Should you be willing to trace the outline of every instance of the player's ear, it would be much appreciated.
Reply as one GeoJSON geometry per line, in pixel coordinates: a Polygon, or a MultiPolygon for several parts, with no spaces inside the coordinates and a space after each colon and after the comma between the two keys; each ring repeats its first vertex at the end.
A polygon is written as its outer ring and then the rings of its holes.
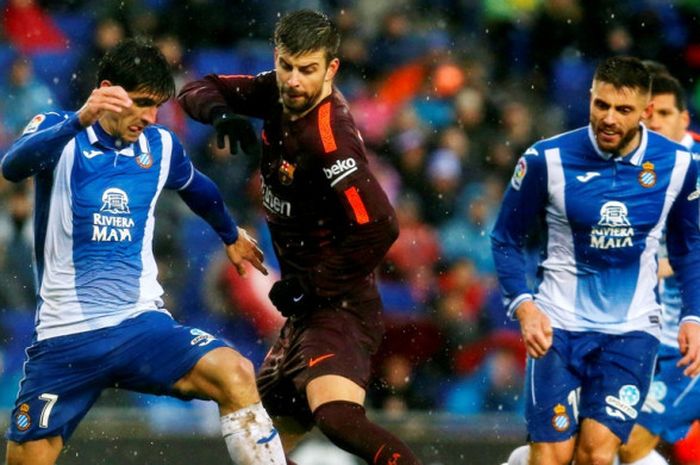
{"type": "Polygon", "coordinates": [[[333,80],[339,68],[339,59],[337,58],[333,58],[330,62],[326,71],[326,73],[325,80],[328,81],[333,80]]]}
{"type": "Polygon", "coordinates": [[[653,99],[649,99],[642,113],[642,120],[649,120],[652,116],[654,108],[654,104],[653,99]]]}
{"type": "Polygon", "coordinates": [[[690,124],[690,116],[688,110],[685,110],[680,113],[680,116],[683,128],[686,131],[690,124]]]}
{"type": "Polygon", "coordinates": [[[105,87],[109,87],[113,85],[112,84],[111,81],[107,80],[102,80],[99,85],[99,88],[105,87]]]}

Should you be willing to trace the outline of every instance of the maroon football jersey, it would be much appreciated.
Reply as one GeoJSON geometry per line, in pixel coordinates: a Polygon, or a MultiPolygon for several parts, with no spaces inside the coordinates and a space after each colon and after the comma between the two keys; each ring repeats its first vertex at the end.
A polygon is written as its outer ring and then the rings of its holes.
{"type": "Polygon", "coordinates": [[[228,75],[208,75],[204,79],[187,84],[178,95],[179,103],[191,117],[203,123],[211,123],[212,110],[225,107],[236,113],[263,119],[261,172],[263,204],[283,276],[296,274],[307,280],[317,295],[358,301],[376,297],[373,271],[398,235],[398,228],[394,211],[381,187],[369,169],[364,146],[344,98],[336,89],[303,117],[292,121],[283,113],[274,71],[254,76],[228,75]]]}

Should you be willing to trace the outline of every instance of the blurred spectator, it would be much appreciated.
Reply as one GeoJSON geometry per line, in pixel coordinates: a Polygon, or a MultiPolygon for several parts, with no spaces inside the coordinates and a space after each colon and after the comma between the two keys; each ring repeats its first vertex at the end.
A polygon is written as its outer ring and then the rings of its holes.
{"type": "Polygon", "coordinates": [[[579,0],[544,0],[535,14],[531,32],[532,37],[530,50],[533,69],[533,80],[539,89],[546,90],[549,84],[552,72],[553,61],[567,48],[576,47],[583,34],[583,8],[579,0]]]}
{"type": "Polygon", "coordinates": [[[0,273],[0,308],[6,308],[29,311],[33,309],[36,301],[35,293],[33,267],[32,224],[32,201],[28,182],[12,185],[6,202],[7,210],[0,212],[0,273]]]}
{"type": "MultiPolygon", "coordinates": [[[[256,330],[258,337],[265,340],[269,345],[279,333],[285,319],[274,306],[268,298],[268,294],[272,286],[279,278],[279,273],[273,270],[266,276],[259,273],[254,273],[254,268],[246,266],[248,274],[245,278],[239,276],[236,270],[223,255],[214,259],[205,278],[206,284],[204,291],[208,307],[221,313],[225,318],[246,320],[256,330]]],[[[237,327],[234,323],[230,327],[237,327]]]]}
{"type": "Polygon", "coordinates": [[[402,179],[404,191],[414,192],[422,197],[427,189],[424,179],[427,162],[428,141],[425,131],[415,113],[410,107],[404,107],[397,115],[392,125],[388,130],[387,144],[386,149],[393,164],[402,179]]]}
{"type": "Polygon", "coordinates": [[[2,20],[7,39],[23,54],[29,54],[37,52],[62,51],[68,44],[66,37],[54,23],[49,15],[33,0],[9,0],[4,8],[2,20]]]}
{"type": "Polygon", "coordinates": [[[436,285],[436,279],[434,268],[440,257],[440,246],[436,231],[422,220],[422,207],[420,201],[413,195],[408,193],[399,198],[395,206],[400,232],[399,236],[387,253],[385,260],[393,266],[395,279],[405,283],[410,291],[415,301],[425,303],[433,296],[436,285]]]}
{"type": "Polygon", "coordinates": [[[454,382],[444,396],[443,408],[449,412],[464,415],[471,415],[492,412],[510,412],[522,414],[524,410],[523,382],[524,378],[521,359],[517,353],[506,347],[491,347],[483,361],[474,372],[462,375],[454,382]]]}
{"type": "Polygon", "coordinates": [[[381,21],[381,28],[370,48],[370,53],[374,64],[380,73],[408,63],[425,52],[425,44],[416,32],[416,28],[409,13],[408,8],[400,7],[395,7],[386,12],[381,21]]]}
{"type": "MultiPolygon", "coordinates": [[[[156,44],[165,57],[171,68],[177,92],[188,81],[194,77],[186,67],[183,61],[184,51],[181,41],[177,36],[170,34],[166,34],[156,38],[156,44]]],[[[163,104],[160,108],[158,115],[158,123],[166,126],[173,130],[182,140],[188,140],[188,119],[182,108],[178,104],[175,99],[171,99],[163,104]]]]}
{"type": "Polygon", "coordinates": [[[3,97],[0,101],[0,113],[3,119],[2,124],[13,138],[18,136],[33,117],[39,113],[57,108],[56,99],[48,86],[41,82],[35,77],[31,61],[25,56],[16,56],[9,69],[9,74],[6,84],[0,87],[0,93],[3,97]]]}
{"type": "Polygon", "coordinates": [[[460,198],[457,209],[457,214],[439,228],[440,239],[443,249],[444,258],[449,261],[461,259],[467,259],[475,265],[477,272],[483,275],[488,274],[493,274],[495,270],[490,248],[489,234],[493,225],[495,211],[487,202],[481,193],[471,194],[468,190],[460,198]]]}
{"type": "Polygon", "coordinates": [[[244,154],[232,156],[228,146],[228,138],[225,142],[225,148],[218,147],[216,134],[210,133],[203,146],[195,147],[189,152],[197,168],[214,181],[220,189],[225,202],[231,210],[238,222],[243,223],[255,216],[250,214],[250,210],[255,203],[245,195],[250,191],[256,189],[249,182],[258,180],[254,174],[257,166],[257,160],[255,156],[244,154]]]}
{"type": "Polygon", "coordinates": [[[449,220],[454,214],[460,186],[462,185],[462,178],[463,174],[461,161],[459,155],[449,148],[439,148],[430,155],[427,167],[427,187],[425,195],[425,204],[430,206],[425,215],[426,221],[433,225],[438,226],[449,220]]]}
{"type": "Polygon", "coordinates": [[[82,54],[72,84],[72,103],[75,108],[79,107],[85,100],[92,90],[98,86],[97,77],[97,70],[99,61],[106,51],[114,46],[125,37],[125,30],[121,23],[111,17],[103,17],[98,22],[95,28],[92,42],[86,48],[82,54]]]}

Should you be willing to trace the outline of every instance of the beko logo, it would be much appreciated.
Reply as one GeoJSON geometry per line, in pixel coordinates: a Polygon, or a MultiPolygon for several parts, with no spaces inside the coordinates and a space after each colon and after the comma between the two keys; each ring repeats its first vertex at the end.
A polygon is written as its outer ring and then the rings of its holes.
{"type": "Polygon", "coordinates": [[[345,177],[358,170],[357,164],[354,158],[348,158],[343,160],[338,160],[332,165],[328,168],[323,168],[323,171],[327,179],[330,180],[336,177],[331,183],[331,187],[332,187],[345,177]]]}

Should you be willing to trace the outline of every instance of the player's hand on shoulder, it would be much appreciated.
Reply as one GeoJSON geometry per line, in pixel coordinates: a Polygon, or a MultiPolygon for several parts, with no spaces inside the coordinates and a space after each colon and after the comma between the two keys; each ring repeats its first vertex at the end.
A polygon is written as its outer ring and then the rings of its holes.
{"type": "Polygon", "coordinates": [[[532,358],[539,358],[545,355],[551,346],[553,338],[553,332],[550,321],[548,316],[541,311],[532,300],[526,300],[519,305],[515,312],[515,315],[520,323],[522,337],[528,353],[532,358]]]}
{"type": "Polygon", "coordinates": [[[217,134],[217,146],[222,149],[226,148],[226,143],[228,140],[228,147],[231,155],[237,155],[239,143],[243,153],[250,155],[259,155],[260,151],[260,146],[253,126],[249,119],[245,117],[223,109],[214,110],[212,122],[217,134]]]}
{"type": "Polygon", "coordinates": [[[84,127],[94,124],[105,111],[109,111],[119,113],[124,109],[129,108],[133,103],[125,89],[120,86],[102,86],[92,90],[91,94],[78,112],[80,123],[84,127]]]}
{"type": "Polygon", "coordinates": [[[265,275],[269,274],[266,268],[263,264],[264,256],[255,239],[249,235],[245,229],[238,227],[238,239],[233,243],[226,246],[226,252],[228,257],[232,264],[236,267],[237,271],[240,276],[246,276],[246,271],[244,262],[248,262],[265,275]]]}
{"type": "Polygon", "coordinates": [[[693,321],[686,321],[681,323],[679,330],[678,339],[680,351],[683,356],[678,363],[678,367],[685,367],[684,372],[685,376],[694,377],[700,374],[700,323],[693,321]]]}

